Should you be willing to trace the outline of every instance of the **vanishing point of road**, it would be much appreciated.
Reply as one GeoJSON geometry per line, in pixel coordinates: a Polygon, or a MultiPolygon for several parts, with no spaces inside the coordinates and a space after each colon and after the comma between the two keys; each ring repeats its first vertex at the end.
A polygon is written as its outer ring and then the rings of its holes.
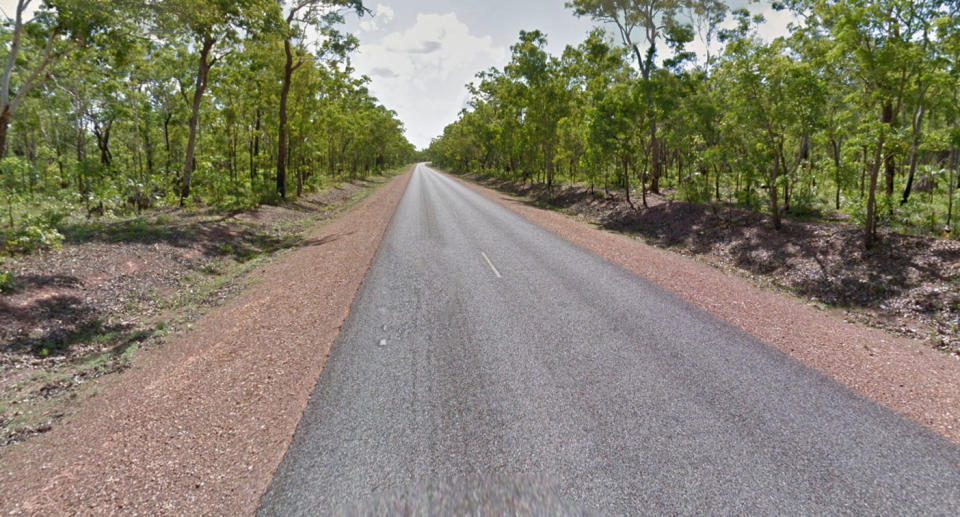
{"type": "Polygon", "coordinates": [[[777,514],[960,515],[960,448],[635,275],[557,237],[423,164],[415,171],[286,454],[260,507],[261,515],[384,514],[777,514]]]}

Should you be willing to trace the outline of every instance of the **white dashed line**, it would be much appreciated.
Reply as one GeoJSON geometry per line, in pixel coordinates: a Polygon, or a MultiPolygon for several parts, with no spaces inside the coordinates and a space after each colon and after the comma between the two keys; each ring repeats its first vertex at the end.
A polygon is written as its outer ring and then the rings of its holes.
{"type": "Polygon", "coordinates": [[[502,276],[492,262],[485,252],[481,251],[481,253],[484,258],[496,276],[498,278],[502,278],[502,276]]]}

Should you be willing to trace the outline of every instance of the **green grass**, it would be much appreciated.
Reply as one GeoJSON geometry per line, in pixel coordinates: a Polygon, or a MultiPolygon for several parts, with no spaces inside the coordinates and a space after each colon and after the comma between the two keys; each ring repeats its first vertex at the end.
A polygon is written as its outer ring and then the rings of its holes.
{"type": "Polygon", "coordinates": [[[219,261],[214,260],[214,261],[209,262],[199,269],[201,272],[208,275],[219,275],[223,273],[223,264],[219,261]]]}
{"type": "Polygon", "coordinates": [[[59,229],[64,236],[66,243],[73,244],[88,242],[98,240],[114,243],[131,242],[150,242],[175,240],[183,234],[183,229],[178,225],[169,221],[168,217],[150,219],[143,217],[117,221],[83,221],[62,225],[59,229]]]}
{"type": "Polygon", "coordinates": [[[0,272],[0,293],[5,293],[10,292],[14,290],[16,285],[14,273],[8,271],[6,272],[0,272]]]}

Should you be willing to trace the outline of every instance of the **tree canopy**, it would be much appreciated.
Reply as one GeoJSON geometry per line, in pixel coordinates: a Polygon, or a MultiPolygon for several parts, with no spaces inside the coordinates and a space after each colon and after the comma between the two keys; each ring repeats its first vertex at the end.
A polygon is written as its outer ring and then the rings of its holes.
{"type": "Polygon", "coordinates": [[[239,208],[286,197],[289,187],[299,193],[332,181],[363,177],[412,160],[414,152],[395,113],[381,105],[367,90],[368,79],[351,69],[349,57],[357,42],[337,29],[347,16],[367,14],[360,0],[299,0],[292,2],[269,0],[161,0],[146,2],[127,0],[21,0],[0,29],[5,69],[0,84],[0,170],[9,225],[17,224],[15,213],[34,218],[32,207],[59,206],[93,215],[134,211],[157,205],[199,203],[239,208]]]}
{"type": "Polygon", "coordinates": [[[522,32],[507,66],[478,74],[470,107],[432,143],[428,154],[439,165],[489,173],[520,181],[579,182],[609,190],[622,188],[627,200],[666,188],[668,195],[694,202],[729,203],[770,213],[771,224],[779,229],[783,215],[803,216],[832,212],[863,224],[865,247],[873,247],[880,227],[955,237],[960,229],[955,212],[960,144],[957,101],[960,77],[960,4],[949,0],[796,0],[773,3],[777,9],[790,9],[799,18],[786,35],[767,42],[757,34],[762,17],[743,9],[731,11],[720,1],[576,0],[566,3],[574,15],[589,17],[602,25],[580,45],[567,47],[561,58],[543,52],[547,34],[522,32]],[[686,47],[698,37],[707,46],[718,41],[723,49],[698,61],[686,47]]]}

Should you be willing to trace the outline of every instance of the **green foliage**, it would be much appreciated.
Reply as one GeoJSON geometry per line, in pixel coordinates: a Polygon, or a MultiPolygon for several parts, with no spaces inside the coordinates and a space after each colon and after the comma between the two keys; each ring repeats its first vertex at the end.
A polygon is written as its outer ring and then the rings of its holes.
{"type": "Polygon", "coordinates": [[[0,293],[6,293],[14,290],[16,285],[14,274],[8,271],[0,271],[0,293]]]}
{"type": "Polygon", "coordinates": [[[429,146],[428,157],[442,167],[488,171],[516,181],[553,182],[556,177],[610,190],[622,188],[629,201],[653,191],[696,203],[724,201],[771,214],[772,225],[779,228],[781,215],[818,218],[830,211],[843,211],[865,228],[864,245],[871,246],[878,228],[942,235],[957,227],[960,164],[960,12],[948,0],[791,0],[774,5],[801,14],[788,35],[767,42],[758,35],[762,16],[737,8],[728,20],[725,3],[714,0],[574,0],[566,4],[576,14],[618,29],[619,42],[614,43],[600,30],[579,45],[566,47],[560,59],[543,53],[544,34],[522,32],[508,66],[478,74],[470,107],[429,146]],[[685,48],[695,39],[707,46],[716,39],[724,45],[721,52],[697,63],[685,48]],[[660,60],[658,50],[665,44],[673,53],[660,60]]]}
{"type": "Polygon", "coordinates": [[[28,221],[25,225],[14,232],[6,239],[5,250],[10,253],[30,253],[52,249],[58,249],[62,247],[64,237],[58,230],[47,225],[41,221],[28,221]]]}
{"type": "Polygon", "coordinates": [[[0,39],[9,52],[15,34],[23,39],[10,69],[9,124],[0,119],[0,180],[0,243],[9,251],[26,252],[58,245],[57,227],[76,226],[76,221],[124,216],[162,207],[210,207],[227,212],[278,201],[280,106],[288,42],[296,73],[289,77],[286,110],[286,190],[298,194],[335,181],[365,177],[410,162],[415,152],[398,117],[368,93],[368,78],[356,76],[348,61],[357,44],[355,37],[339,32],[346,15],[367,13],[360,0],[312,0],[292,3],[263,0],[163,0],[146,4],[111,0],[59,0],[39,3],[38,15],[17,25],[12,11],[7,24],[0,25],[0,39]],[[189,199],[182,199],[186,182],[191,186],[189,199]],[[192,146],[194,160],[186,160],[192,146]]]}

